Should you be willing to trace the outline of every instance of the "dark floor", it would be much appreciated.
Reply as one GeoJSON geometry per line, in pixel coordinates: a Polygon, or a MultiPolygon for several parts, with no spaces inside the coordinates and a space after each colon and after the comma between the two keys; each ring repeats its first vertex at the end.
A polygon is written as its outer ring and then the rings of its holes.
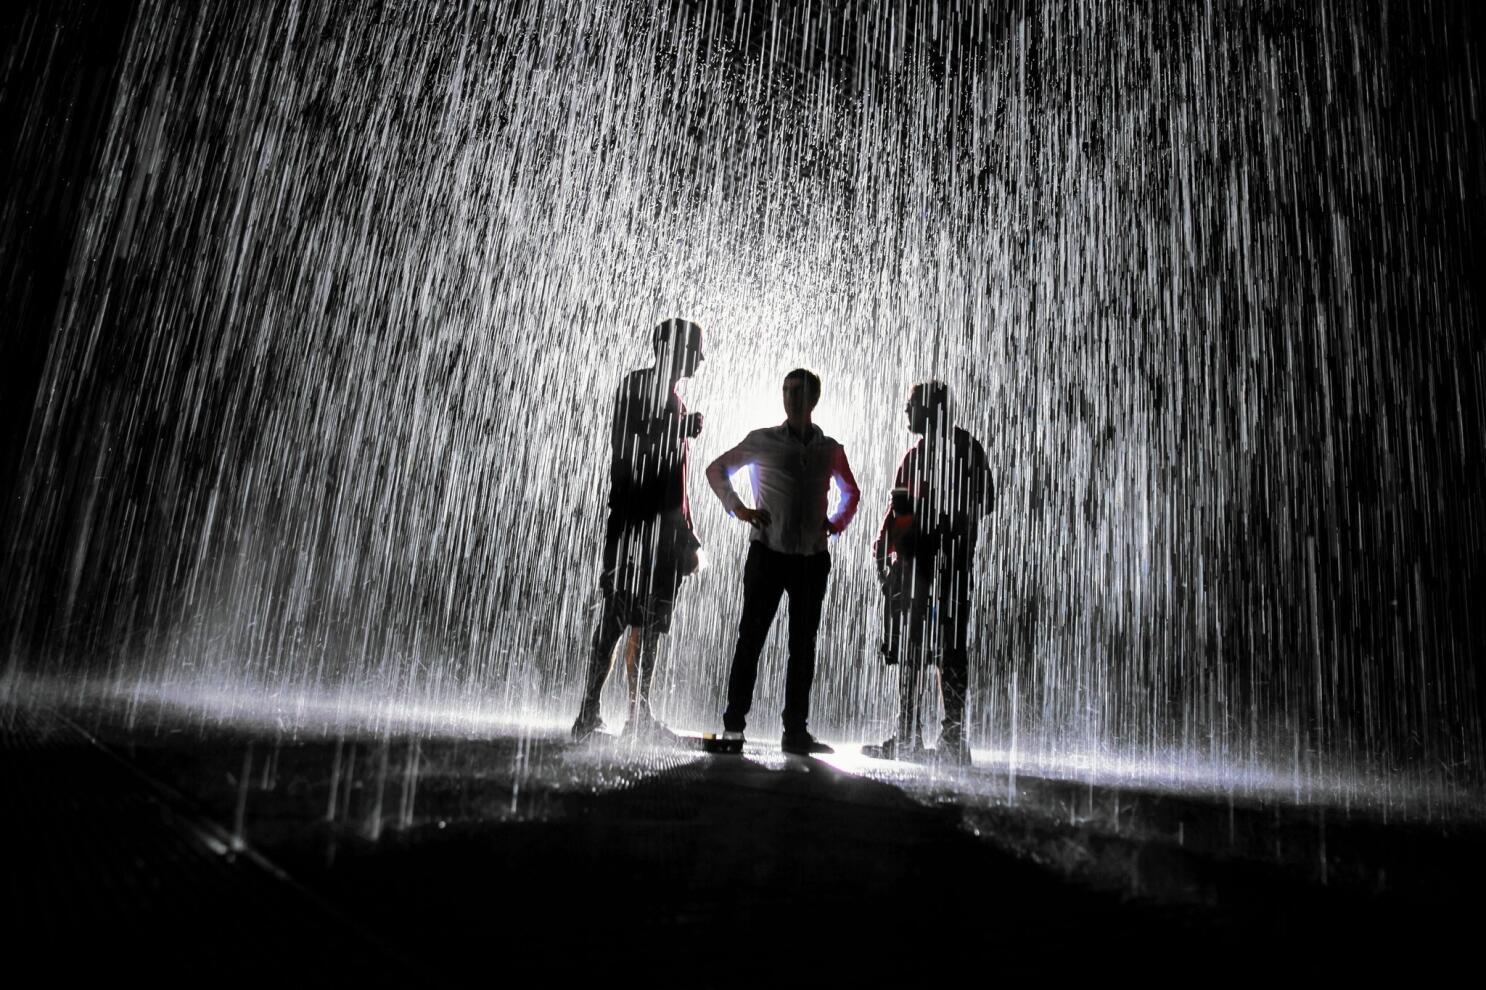
{"type": "Polygon", "coordinates": [[[1177,966],[1259,969],[1407,964],[1469,956],[1480,934],[1485,831],[1461,820],[1384,822],[1371,813],[1248,804],[1021,779],[1014,802],[975,776],[858,774],[761,748],[738,758],[610,743],[575,747],[559,737],[471,739],[358,738],[203,730],[123,730],[106,720],[14,707],[3,713],[3,749],[9,961],[58,974],[96,972],[217,983],[245,976],[343,979],[405,975],[463,980],[530,972],[549,978],[634,975],[693,986],[866,983],[961,976],[988,981],[1008,969],[1053,973],[1142,971],[1177,966]]]}

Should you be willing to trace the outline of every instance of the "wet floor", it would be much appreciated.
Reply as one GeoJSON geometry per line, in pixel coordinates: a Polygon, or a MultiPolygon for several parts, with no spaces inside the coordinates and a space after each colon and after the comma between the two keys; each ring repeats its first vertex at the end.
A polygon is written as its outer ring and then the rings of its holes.
{"type": "Polygon", "coordinates": [[[1330,969],[1344,960],[1440,958],[1480,926],[1470,895],[1480,887],[1486,831],[1468,819],[1384,821],[1372,814],[1020,778],[1013,794],[984,770],[953,774],[860,760],[846,751],[831,764],[752,745],[742,757],[712,757],[676,746],[639,747],[615,738],[577,747],[558,735],[459,738],[123,726],[105,716],[16,708],[5,713],[4,752],[14,862],[11,930],[23,954],[64,971],[129,960],[126,967],[169,976],[251,972],[378,976],[401,970],[457,978],[527,972],[577,979],[633,973],[694,985],[879,983],[884,977],[1178,963],[1270,966],[1299,959],[1330,969]]]}

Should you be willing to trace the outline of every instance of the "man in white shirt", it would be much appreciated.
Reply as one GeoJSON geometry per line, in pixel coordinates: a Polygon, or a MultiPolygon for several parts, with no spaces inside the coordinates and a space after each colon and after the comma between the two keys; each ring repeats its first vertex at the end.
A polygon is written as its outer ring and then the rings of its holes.
{"type": "Polygon", "coordinates": [[[812,423],[812,412],[822,392],[819,377],[803,368],[788,373],[782,386],[786,423],[754,431],[706,467],[707,480],[731,515],[755,527],[745,568],[743,608],[729,680],[727,709],[724,714],[724,739],[741,740],[754,691],[760,654],[783,594],[790,596],[789,645],[782,747],[789,754],[832,753],[831,748],[815,740],[808,731],[809,698],[814,676],[816,639],[830,568],[827,538],[845,530],[857,510],[860,493],[842,446],[812,423]],[[730,475],[744,468],[750,469],[757,506],[747,507],[732,487],[730,475]],[[834,516],[827,515],[830,480],[834,478],[841,491],[841,502],[834,516]]]}

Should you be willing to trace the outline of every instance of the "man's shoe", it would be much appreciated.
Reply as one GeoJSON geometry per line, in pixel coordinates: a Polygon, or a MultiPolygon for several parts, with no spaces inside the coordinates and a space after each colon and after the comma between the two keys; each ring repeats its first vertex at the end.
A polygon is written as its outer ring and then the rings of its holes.
{"type": "Polygon", "coordinates": [[[868,744],[863,746],[861,750],[862,754],[870,758],[918,763],[926,762],[928,752],[920,746],[901,746],[896,737],[887,740],[880,744],[868,744]]]}
{"type": "Polygon", "coordinates": [[[785,753],[795,755],[806,755],[831,754],[835,752],[833,748],[817,740],[807,732],[800,733],[785,733],[782,738],[781,748],[785,753]]]}
{"type": "Polygon", "coordinates": [[[580,714],[570,731],[574,742],[585,742],[597,733],[603,731],[607,728],[604,722],[596,714],[592,715],[580,714]]]}
{"type": "Polygon", "coordinates": [[[738,755],[742,753],[745,740],[743,731],[726,730],[719,736],[708,733],[703,736],[703,748],[705,752],[716,754],[731,755],[738,755]]]}

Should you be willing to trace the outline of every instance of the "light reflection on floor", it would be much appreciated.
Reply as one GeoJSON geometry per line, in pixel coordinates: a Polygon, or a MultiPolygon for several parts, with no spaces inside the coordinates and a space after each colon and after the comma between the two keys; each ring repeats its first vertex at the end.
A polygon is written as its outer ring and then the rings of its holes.
{"type": "MultiPolygon", "coordinates": [[[[544,751],[534,756],[521,749],[521,775],[581,776],[586,784],[570,778],[568,786],[604,786],[607,780],[624,786],[700,756],[699,731],[677,726],[684,738],[674,745],[627,735],[622,723],[584,747],[568,745],[566,720],[550,714],[500,708],[476,698],[439,703],[347,691],[253,689],[210,682],[120,682],[19,679],[13,676],[0,683],[0,702],[43,705],[62,710],[88,710],[123,719],[131,730],[146,731],[169,726],[198,726],[303,737],[415,737],[476,740],[506,738],[544,751]]],[[[1420,804],[1435,814],[1457,808],[1480,814],[1482,795],[1417,786],[1399,775],[1363,775],[1340,770],[1304,774],[1264,767],[1223,764],[1175,752],[1165,759],[1108,754],[1015,752],[991,748],[975,749],[971,768],[890,761],[863,756],[860,740],[828,740],[838,752],[815,758],[844,773],[892,783],[912,793],[961,798],[976,803],[1016,803],[1028,781],[1304,806],[1374,807],[1403,811],[1420,804]]],[[[772,769],[784,769],[800,758],[784,756],[771,734],[747,743],[743,756],[772,769]]]]}

